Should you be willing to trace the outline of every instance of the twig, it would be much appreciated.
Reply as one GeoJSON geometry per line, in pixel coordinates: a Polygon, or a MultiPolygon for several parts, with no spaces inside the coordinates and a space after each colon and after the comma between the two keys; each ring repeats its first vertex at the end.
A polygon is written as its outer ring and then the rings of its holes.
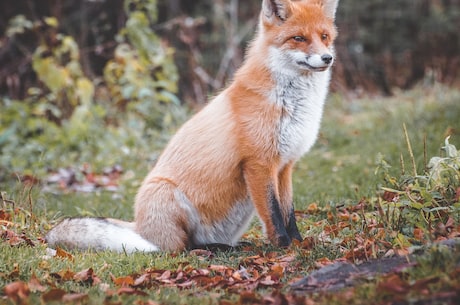
{"type": "Polygon", "coordinates": [[[11,204],[14,211],[15,207],[15,202],[12,200],[6,198],[6,192],[0,192],[0,198],[2,202],[3,207],[6,208],[6,204],[11,204]]]}
{"type": "Polygon", "coordinates": [[[423,142],[424,147],[423,152],[424,150],[424,168],[426,174],[428,172],[428,168],[427,151],[427,136],[425,132],[423,142]]]}
{"type": "Polygon", "coordinates": [[[404,176],[405,174],[405,170],[404,157],[402,153],[400,155],[400,161],[401,171],[401,175],[404,176]]]}
{"type": "Polygon", "coordinates": [[[403,123],[403,127],[405,135],[406,142],[407,144],[409,153],[411,158],[413,170],[413,174],[415,178],[417,176],[417,172],[415,160],[413,152],[409,138],[407,130],[405,123],[403,123]]]}
{"type": "Polygon", "coordinates": [[[228,36],[229,38],[227,42],[226,51],[222,59],[217,73],[215,78],[217,83],[219,84],[219,88],[224,85],[225,78],[229,68],[231,62],[233,62],[236,58],[235,56],[238,46],[241,42],[254,28],[257,19],[252,19],[246,22],[241,30],[238,31],[238,22],[239,24],[238,15],[238,0],[232,0],[229,4],[229,10],[230,20],[228,30],[228,36]]]}

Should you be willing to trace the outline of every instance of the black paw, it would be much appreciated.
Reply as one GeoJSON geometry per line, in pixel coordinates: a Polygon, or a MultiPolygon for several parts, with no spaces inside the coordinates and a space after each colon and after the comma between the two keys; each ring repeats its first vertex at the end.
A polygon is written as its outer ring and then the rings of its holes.
{"type": "Polygon", "coordinates": [[[288,247],[291,243],[292,242],[291,238],[287,235],[281,235],[283,236],[278,236],[276,244],[280,247],[288,247]]]}

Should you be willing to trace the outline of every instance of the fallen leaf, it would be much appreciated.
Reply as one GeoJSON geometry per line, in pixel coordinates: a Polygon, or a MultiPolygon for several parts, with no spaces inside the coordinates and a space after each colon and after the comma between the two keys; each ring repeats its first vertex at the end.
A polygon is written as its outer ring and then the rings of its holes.
{"type": "Polygon", "coordinates": [[[279,279],[283,277],[284,275],[285,269],[282,265],[277,263],[272,266],[271,265],[270,271],[271,269],[270,275],[275,277],[279,279]]]}
{"type": "Polygon", "coordinates": [[[50,290],[42,295],[42,300],[46,303],[56,301],[62,301],[63,296],[66,294],[66,291],[56,288],[54,288],[50,290]]]}
{"type": "Polygon", "coordinates": [[[240,297],[239,304],[262,304],[262,301],[260,297],[253,292],[242,291],[244,292],[240,293],[240,297]]]}
{"type": "Polygon", "coordinates": [[[13,301],[13,303],[23,305],[28,304],[28,297],[30,293],[30,291],[29,286],[25,283],[21,281],[17,281],[6,285],[3,290],[4,293],[8,298],[9,299],[13,301]]]}
{"type": "Polygon", "coordinates": [[[356,223],[360,221],[361,219],[359,215],[357,215],[359,214],[355,212],[351,214],[351,220],[356,223]]]}
{"type": "Polygon", "coordinates": [[[381,198],[387,202],[397,202],[399,199],[399,195],[398,193],[385,190],[381,198]]]}
{"type": "Polygon", "coordinates": [[[18,263],[14,263],[13,266],[13,270],[8,274],[8,278],[10,279],[17,278],[19,276],[20,272],[19,264],[18,263]]]}
{"type": "Polygon", "coordinates": [[[92,268],[87,268],[89,269],[85,269],[75,274],[73,278],[75,279],[73,280],[80,282],[87,283],[94,286],[102,282],[101,281],[95,274],[92,268]]]}
{"type": "Polygon", "coordinates": [[[395,294],[406,294],[409,290],[410,288],[407,282],[403,281],[399,275],[395,274],[390,274],[382,279],[382,281],[378,283],[377,290],[381,292],[385,292],[395,294]]]}
{"type": "Polygon", "coordinates": [[[171,271],[169,270],[164,271],[159,277],[155,278],[160,281],[167,281],[171,279],[171,271]]]}
{"type": "Polygon", "coordinates": [[[126,294],[127,295],[134,295],[143,296],[147,296],[148,294],[140,290],[134,289],[136,288],[126,287],[122,287],[117,290],[117,294],[120,295],[126,294]]]}
{"type": "Polygon", "coordinates": [[[422,229],[418,228],[414,228],[413,234],[415,239],[419,241],[422,241],[424,239],[424,235],[425,235],[422,229]]]}
{"type": "Polygon", "coordinates": [[[6,240],[7,243],[11,246],[17,246],[23,243],[23,239],[13,231],[11,230],[6,230],[1,234],[2,239],[6,240]]]}
{"type": "Polygon", "coordinates": [[[350,220],[350,216],[351,217],[349,212],[345,210],[346,211],[343,211],[338,213],[339,219],[343,221],[347,221],[350,220]]]}
{"type": "Polygon", "coordinates": [[[72,271],[68,269],[64,270],[62,270],[56,273],[51,273],[50,276],[51,276],[58,279],[58,280],[67,281],[73,280],[75,273],[72,271]]]}
{"type": "Polygon", "coordinates": [[[46,291],[47,288],[41,284],[37,277],[36,277],[35,273],[33,273],[28,283],[29,288],[31,292],[42,292],[46,291]]]}
{"type": "Polygon", "coordinates": [[[268,276],[260,280],[260,284],[264,285],[265,286],[273,286],[279,283],[279,281],[275,280],[273,280],[271,276],[268,276]]]}
{"type": "Polygon", "coordinates": [[[134,281],[135,282],[132,276],[128,276],[115,278],[112,274],[111,276],[112,280],[115,285],[120,286],[130,286],[134,285],[134,281]]]}
{"type": "Polygon", "coordinates": [[[63,303],[67,303],[71,302],[73,303],[80,302],[84,300],[88,300],[89,298],[88,294],[86,293],[69,293],[71,294],[67,294],[63,295],[62,300],[63,303]]]}
{"type": "Polygon", "coordinates": [[[149,273],[145,273],[135,279],[134,283],[131,285],[137,287],[139,286],[142,286],[148,283],[151,279],[151,274],[149,273]]]}
{"type": "Polygon", "coordinates": [[[11,220],[11,214],[2,209],[1,211],[0,209],[0,219],[1,221],[10,222],[11,220]]]}
{"type": "Polygon", "coordinates": [[[73,261],[74,259],[73,255],[67,252],[61,248],[60,247],[56,247],[56,257],[65,258],[70,260],[73,261]]]}
{"type": "Polygon", "coordinates": [[[138,300],[135,303],[135,305],[160,305],[160,303],[154,302],[156,301],[148,300],[146,301],[138,300]]]}
{"type": "Polygon", "coordinates": [[[416,282],[411,285],[411,289],[416,291],[421,292],[426,289],[431,284],[437,283],[441,281],[441,279],[437,276],[433,276],[429,277],[417,280],[416,282]]]}
{"type": "Polygon", "coordinates": [[[190,255],[203,257],[208,258],[212,257],[214,254],[213,255],[212,251],[204,249],[194,249],[189,252],[190,255]]]}
{"type": "Polygon", "coordinates": [[[315,203],[310,203],[307,208],[308,215],[309,214],[315,214],[319,211],[318,204],[314,202],[315,203]]]}
{"type": "Polygon", "coordinates": [[[328,265],[331,265],[333,262],[329,259],[325,257],[318,259],[315,263],[315,267],[318,268],[318,269],[328,265]]]}
{"type": "Polygon", "coordinates": [[[285,295],[279,292],[279,291],[275,291],[269,296],[265,296],[263,299],[263,304],[278,305],[288,305],[289,303],[285,295]]]}
{"type": "Polygon", "coordinates": [[[300,248],[305,250],[309,250],[313,249],[316,245],[316,239],[313,237],[309,236],[304,238],[303,241],[301,241],[299,246],[300,248]]]}

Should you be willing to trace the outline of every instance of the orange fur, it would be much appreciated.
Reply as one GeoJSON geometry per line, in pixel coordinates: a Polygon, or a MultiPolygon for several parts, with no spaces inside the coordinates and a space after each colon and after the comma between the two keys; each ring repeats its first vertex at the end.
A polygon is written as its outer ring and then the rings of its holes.
{"type": "MultiPolygon", "coordinates": [[[[294,164],[313,144],[317,135],[330,76],[329,71],[334,56],[332,44],[337,34],[333,22],[338,0],[263,0],[258,31],[248,50],[244,64],[235,75],[234,81],[205,107],[182,126],[167,146],[155,166],[145,179],[135,199],[135,232],[117,230],[128,239],[137,239],[128,248],[154,252],[157,247],[163,250],[178,250],[211,243],[235,244],[248,226],[254,212],[258,215],[271,242],[281,246],[288,246],[293,239],[301,239],[295,222],[291,176],[294,164]]],[[[48,234],[48,241],[79,246],[76,240],[66,240],[62,235],[72,229],[74,239],[79,238],[77,226],[86,225],[89,232],[91,226],[103,227],[104,223],[81,218],[73,224],[67,220],[60,230],[59,225],[48,234]]],[[[101,248],[117,241],[108,240],[100,247],[97,240],[80,244],[101,248]]],[[[110,235],[110,230],[116,229],[108,226],[107,232],[101,232],[98,236],[110,235]]],[[[122,223],[118,225],[129,230],[134,224],[122,223]]],[[[116,221],[110,220],[111,225],[117,225],[116,221]]],[[[119,250],[120,245],[110,248],[119,250]]]]}
{"type": "Polygon", "coordinates": [[[165,247],[162,236],[154,233],[167,225],[176,216],[168,214],[164,222],[156,222],[144,223],[143,218],[152,205],[159,205],[157,213],[164,214],[171,199],[154,196],[144,198],[143,194],[148,191],[148,184],[159,178],[172,181],[185,195],[196,210],[202,224],[209,225],[223,220],[227,217],[235,202],[243,201],[249,196],[266,230],[267,236],[277,244],[279,235],[272,221],[272,212],[267,203],[270,199],[268,189],[273,188],[274,196],[279,203],[284,222],[287,223],[292,207],[292,184],[291,179],[293,163],[297,160],[291,160],[286,164],[282,164],[277,145],[277,135],[275,130],[283,113],[283,109],[269,100],[266,93],[277,84],[267,65],[267,49],[272,46],[280,48],[299,49],[305,53],[320,52],[329,48],[336,35],[332,18],[325,18],[320,1],[280,1],[286,4],[288,16],[285,21],[273,23],[261,17],[263,35],[259,34],[251,45],[245,63],[236,74],[233,83],[212,102],[182,127],[167,147],[141,189],[136,201],[136,220],[138,231],[143,236],[161,248],[165,247]],[[303,35],[309,42],[301,45],[289,39],[297,35],[303,35]],[[320,39],[323,32],[328,34],[327,40],[320,39]]]}

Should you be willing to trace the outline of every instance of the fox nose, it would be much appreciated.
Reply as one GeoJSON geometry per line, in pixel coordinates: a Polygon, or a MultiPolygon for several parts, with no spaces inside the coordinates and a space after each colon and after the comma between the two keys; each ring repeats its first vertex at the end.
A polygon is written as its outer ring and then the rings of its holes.
{"type": "Polygon", "coordinates": [[[333,56],[329,54],[325,54],[321,56],[321,60],[326,64],[330,64],[332,62],[333,58],[333,56]]]}

